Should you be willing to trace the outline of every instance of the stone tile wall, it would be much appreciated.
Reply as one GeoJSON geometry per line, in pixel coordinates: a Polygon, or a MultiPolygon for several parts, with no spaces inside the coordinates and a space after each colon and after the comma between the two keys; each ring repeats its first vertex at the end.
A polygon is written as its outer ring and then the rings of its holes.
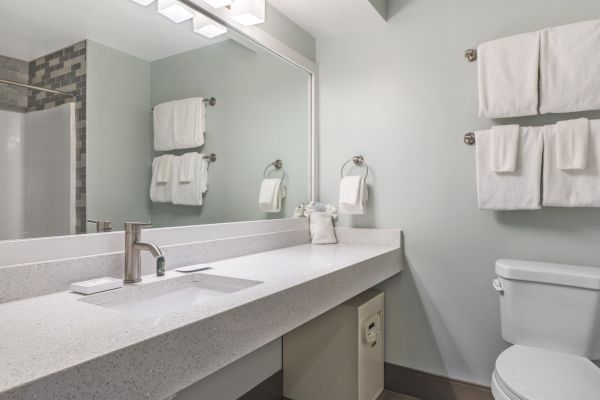
{"type": "MultiPolygon", "coordinates": [[[[0,83],[0,110],[4,110],[22,112],[26,112],[28,105],[28,89],[0,83]]],[[[0,79],[3,79],[27,84],[29,81],[29,67],[28,62],[7,57],[0,55],[0,79]]]]}

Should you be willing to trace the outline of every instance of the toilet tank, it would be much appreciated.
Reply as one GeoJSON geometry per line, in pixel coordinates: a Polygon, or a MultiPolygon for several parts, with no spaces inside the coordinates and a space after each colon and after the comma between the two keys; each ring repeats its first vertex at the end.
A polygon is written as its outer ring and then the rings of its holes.
{"type": "Polygon", "coordinates": [[[594,360],[600,359],[600,268],[501,259],[497,261],[495,270],[498,277],[492,282],[500,297],[501,322],[503,338],[510,343],[536,347],[559,351],[584,357],[594,360]]]}

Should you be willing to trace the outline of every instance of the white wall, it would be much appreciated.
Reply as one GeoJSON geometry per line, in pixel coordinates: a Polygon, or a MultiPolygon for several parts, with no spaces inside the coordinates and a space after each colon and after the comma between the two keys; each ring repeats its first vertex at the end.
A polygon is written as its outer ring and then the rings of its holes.
{"type": "MultiPolygon", "coordinates": [[[[358,32],[317,40],[317,56],[320,67],[321,162],[320,167],[322,200],[336,203],[340,164],[356,153],[363,153],[371,167],[370,180],[372,186],[368,215],[342,219],[341,223],[364,227],[399,227],[404,229],[406,256],[409,268],[385,284],[387,329],[386,358],[387,362],[488,385],[495,359],[507,344],[501,339],[498,300],[491,286],[496,258],[507,257],[600,266],[600,209],[548,209],[524,212],[487,212],[477,210],[474,161],[475,149],[463,144],[463,133],[491,126],[494,122],[478,118],[476,64],[468,64],[463,57],[464,51],[487,40],[555,25],[600,17],[600,3],[596,0],[453,0],[389,0],[388,24],[358,32]]],[[[508,122],[537,125],[581,115],[600,119],[600,112],[515,119],[508,122]]]]}
{"type": "Polygon", "coordinates": [[[24,205],[23,180],[24,154],[23,150],[24,114],[15,112],[0,110],[0,181],[2,185],[0,192],[0,240],[13,239],[23,238],[24,224],[24,205]]]}

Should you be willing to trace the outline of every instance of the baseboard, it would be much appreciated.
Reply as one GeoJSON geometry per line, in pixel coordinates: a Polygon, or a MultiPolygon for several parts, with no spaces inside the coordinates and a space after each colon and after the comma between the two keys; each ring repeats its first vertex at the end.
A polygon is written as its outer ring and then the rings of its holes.
{"type": "Polygon", "coordinates": [[[385,388],[388,390],[412,396],[422,400],[494,400],[489,387],[485,386],[453,379],[428,373],[388,363],[385,363],[385,388]]]}
{"type": "Polygon", "coordinates": [[[237,400],[281,400],[283,391],[283,371],[281,370],[260,383],[248,392],[237,400]]]}

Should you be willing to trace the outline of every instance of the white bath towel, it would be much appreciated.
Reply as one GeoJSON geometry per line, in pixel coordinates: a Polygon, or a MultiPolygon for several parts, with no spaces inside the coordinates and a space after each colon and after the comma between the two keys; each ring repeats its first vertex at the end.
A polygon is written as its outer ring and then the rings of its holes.
{"type": "Polygon", "coordinates": [[[491,161],[491,170],[494,172],[514,172],[516,168],[516,164],[517,160],[519,143],[519,125],[501,125],[492,127],[491,144],[492,148],[491,161]]]}
{"type": "Polygon", "coordinates": [[[368,190],[366,181],[364,176],[356,175],[351,176],[346,176],[341,179],[339,191],[339,212],[342,214],[364,214],[366,209],[366,205],[368,198],[368,190]]]}
{"type": "Polygon", "coordinates": [[[522,127],[519,136],[519,147],[516,168],[514,172],[498,173],[492,171],[490,159],[493,153],[491,134],[491,130],[480,131],[476,132],[476,159],[478,203],[480,209],[491,210],[506,210],[539,209],[541,192],[541,176],[544,127],[522,127]]]}
{"type": "Polygon", "coordinates": [[[329,244],[333,244],[337,243],[337,239],[336,239],[332,216],[326,212],[314,212],[309,217],[309,226],[311,238],[311,243],[316,245],[329,244]]]}
{"type": "Polygon", "coordinates": [[[154,142],[154,149],[157,151],[166,151],[175,149],[173,133],[173,118],[174,102],[166,102],[155,106],[153,112],[154,142]]]}
{"type": "Polygon", "coordinates": [[[588,141],[588,150],[586,168],[582,170],[559,170],[557,162],[557,151],[556,146],[560,144],[557,138],[558,132],[550,127],[544,133],[544,157],[543,186],[543,205],[557,207],[600,207],[600,120],[589,120],[590,129],[588,141]]]}
{"type": "Polygon", "coordinates": [[[159,203],[171,202],[172,198],[173,169],[174,167],[176,157],[172,155],[162,155],[164,156],[154,157],[152,164],[152,176],[150,188],[150,197],[151,201],[159,203]]]}
{"type": "Polygon", "coordinates": [[[588,150],[589,126],[589,120],[585,118],[575,119],[576,120],[561,121],[556,124],[556,156],[557,168],[563,170],[584,170],[586,166],[588,150]]]}
{"type": "Polygon", "coordinates": [[[179,157],[179,174],[178,176],[179,182],[185,183],[186,182],[191,182],[194,176],[195,170],[198,164],[197,158],[200,156],[199,153],[191,152],[192,153],[187,153],[179,157]]]}
{"type": "Polygon", "coordinates": [[[201,206],[203,202],[203,193],[207,191],[208,171],[208,163],[203,154],[195,153],[189,153],[183,156],[175,158],[173,165],[173,176],[177,178],[172,180],[172,202],[177,205],[196,206],[201,206]],[[191,178],[189,181],[181,181],[181,165],[184,158],[186,163],[189,162],[192,169],[191,178]]]}
{"type": "Polygon", "coordinates": [[[259,196],[259,208],[262,212],[271,213],[276,213],[281,212],[282,202],[286,195],[286,188],[281,178],[267,178],[262,180],[259,196]]]}
{"type": "Polygon", "coordinates": [[[478,49],[479,113],[481,117],[493,118],[512,117],[538,114],[538,80],[540,35],[538,31],[495,40],[481,44],[478,49]]]}
{"type": "Polygon", "coordinates": [[[175,148],[182,149],[198,147],[204,145],[204,134],[206,129],[205,108],[204,103],[202,98],[188,98],[190,99],[179,100],[174,103],[173,130],[174,140],[173,138],[175,148]]]}
{"type": "Polygon", "coordinates": [[[540,113],[561,113],[600,109],[600,54],[600,20],[594,20],[545,29],[542,31],[541,40],[540,69],[540,113]]]}

